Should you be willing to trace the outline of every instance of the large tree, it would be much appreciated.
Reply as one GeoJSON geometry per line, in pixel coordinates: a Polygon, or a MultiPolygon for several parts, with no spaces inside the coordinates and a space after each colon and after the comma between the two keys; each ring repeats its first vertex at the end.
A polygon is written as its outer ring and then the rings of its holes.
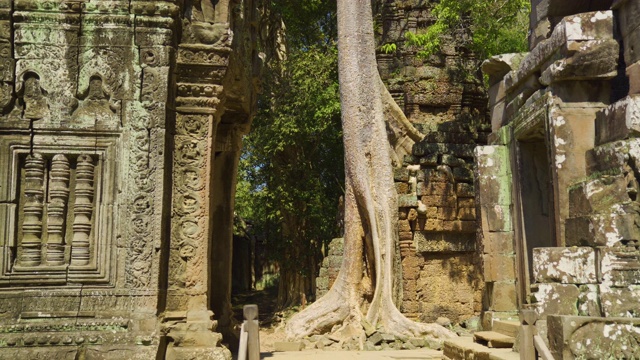
{"type": "MultiPolygon", "coordinates": [[[[297,338],[318,332],[326,332],[336,325],[361,332],[363,320],[390,333],[405,336],[429,336],[440,338],[455,336],[452,332],[438,325],[417,323],[408,319],[399,311],[394,302],[394,285],[397,281],[398,264],[397,197],[393,181],[391,148],[388,143],[385,121],[385,109],[397,109],[380,79],[376,63],[371,0],[338,0],[338,52],[340,95],[342,110],[342,124],[345,155],[345,219],[344,254],[340,272],[330,291],[323,297],[290,319],[286,326],[288,336],[297,338]]],[[[395,115],[404,125],[409,122],[397,111],[386,111],[395,115]]]]}

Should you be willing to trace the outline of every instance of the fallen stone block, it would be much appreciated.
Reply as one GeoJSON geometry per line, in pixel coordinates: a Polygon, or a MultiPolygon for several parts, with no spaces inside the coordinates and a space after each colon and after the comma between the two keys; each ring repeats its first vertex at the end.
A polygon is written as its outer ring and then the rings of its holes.
{"type": "Polygon", "coordinates": [[[302,342],[275,342],[274,345],[274,351],[278,352],[295,351],[301,351],[304,347],[302,342]]]}

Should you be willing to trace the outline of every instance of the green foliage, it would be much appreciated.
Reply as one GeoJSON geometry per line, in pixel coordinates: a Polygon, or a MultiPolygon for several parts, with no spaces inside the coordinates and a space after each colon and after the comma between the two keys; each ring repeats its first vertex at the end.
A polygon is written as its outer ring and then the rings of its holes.
{"type": "Polygon", "coordinates": [[[384,44],[380,47],[381,51],[385,53],[386,54],[390,54],[395,53],[395,52],[397,49],[397,45],[394,43],[388,43],[384,44]]]}
{"type": "Polygon", "coordinates": [[[337,37],[336,8],[336,0],[270,0],[270,7],[275,14],[279,14],[286,26],[286,32],[288,41],[292,48],[302,48],[317,44],[327,44],[337,37]]]}
{"type": "Polygon", "coordinates": [[[275,261],[281,269],[292,271],[298,274],[315,276],[314,260],[319,256],[321,245],[337,235],[336,218],[338,197],[342,194],[344,173],[338,77],[337,72],[337,50],[335,42],[335,11],[326,11],[327,1],[302,1],[287,0],[273,2],[273,7],[284,19],[288,47],[285,59],[269,63],[263,76],[263,92],[258,102],[259,110],[253,121],[251,133],[245,138],[236,197],[236,212],[251,225],[253,234],[265,241],[268,260],[275,261]]]}
{"type": "Polygon", "coordinates": [[[420,56],[429,56],[439,51],[445,37],[451,37],[458,43],[464,43],[481,58],[487,58],[491,56],[503,53],[527,51],[528,16],[530,9],[530,2],[526,0],[442,0],[433,7],[433,14],[436,19],[435,23],[423,31],[416,34],[407,32],[406,37],[408,44],[422,48],[420,56]],[[471,37],[468,41],[464,38],[470,34],[471,37]]]}

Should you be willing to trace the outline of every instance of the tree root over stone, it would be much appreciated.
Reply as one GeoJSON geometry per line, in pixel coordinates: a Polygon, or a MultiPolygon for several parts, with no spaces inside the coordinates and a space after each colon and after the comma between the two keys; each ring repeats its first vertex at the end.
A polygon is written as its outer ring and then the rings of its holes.
{"type": "Polygon", "coordinates": [[[287,335],[290,339],[299,339],[310,335],[329,332],[339,333],[344,337],[359,338],[362,346],[365,332],[362,324],[367,323],[383,332],[399,337],[423,337],[434,340],[455,337],[455,333],[439,325],[417,323],[406,318],[397,308],[393,299],[394,282],[401,281],[397,275],[401,265],[396,261],[398,252],[398,218],[397,195],[393,179],[391,146],[385,146],[389,141],[389,128],[395,129],[393,138],[418,141],[423,137],[409,122],[393,100],[380,79],[375,58],[375,47],[370,0],[338,0],[338,39],[340,88],[342,111],[343,136],[345,147],[345,214],[344,255],[339,274],[330,291],[323,297],[290,319],[285,328],[287,335]],[[394,120],[385,124],[385,113],[394,120]]]}

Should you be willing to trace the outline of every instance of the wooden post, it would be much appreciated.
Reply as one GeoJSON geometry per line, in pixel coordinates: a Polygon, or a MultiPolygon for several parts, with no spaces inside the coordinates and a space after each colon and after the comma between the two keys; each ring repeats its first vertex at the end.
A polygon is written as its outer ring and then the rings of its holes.
{"type": "Polygon", "coordinates": [[[258,310],[258,306],[254,304],[249,305],[244,305],[243,311],[245,322],[245,330],[248,336],[248,342],[247,346],[248,360],[260,360],[260,350],[259,333],[258,310]]]}
{"type": "Polygon", "coordinates": [[[519,351],[521,360],[537,360],[535,345],[534,347],[534,335],[536,335],[535,322],[538,319],[535,310],[522,309],[520,312],[521,327],[520,328],[520,347],[519,351]]]}
{"type": "Polygon", "coordinates": [[[535,335],[533,339],[534,344],[542,360],[554,360],[553,356],[550,351],[547,347],[546,344],[543,339],[540,335],[535,335]]]}
{"type": "Polygon", "coordinates": [[[243,323],[241,327],[240,336],[240,341],[238,351],[238,360],[247,360],[247,340],[248,334],[246,331],[246,321],[243,323]]]}

